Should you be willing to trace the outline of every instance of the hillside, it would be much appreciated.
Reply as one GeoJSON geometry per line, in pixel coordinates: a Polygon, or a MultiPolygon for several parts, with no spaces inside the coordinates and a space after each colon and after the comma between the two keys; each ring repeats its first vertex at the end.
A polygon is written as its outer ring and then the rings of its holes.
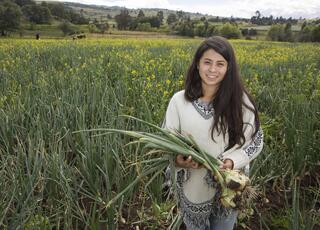
{"type": "MultiPolygon", "coordinates": [[[[91,5],[84,4],[72,2],[64,2],[64,6],[65,5],[72,8],[73,9],[78,12],[82,12],[86,17],[91,19],[92,20],[96,19],[99,20],[108,20],[107,16],[110,15],[112,18],[120,13],[120,11],[125,7],[113,6],[91,5]]],[[[158,11],[162,11],[163,13],[164,19],[166,19],[170,13],[175,13],[176,15],[177,11],[173,10],[157,8],[149,8],[133,9],[129,9],[127,8],[129,11],[130,16],[135,17],[137,16],[140,10],[143,10],[145,16],[152,16],[156,15],[158,11]]],[[[183,12],[183,14],[191,19],[199,18],[203,17],[210,18],[215,18],[215,16],[210,15],[206,14],[187,12],[183,12]]],[[[52,1],[49,0],[45,2],[55,2],[57,1],[52,1]]],[[[37,2],[41,2],[43,1],[37,0],[35,1],[37,2]]]]}
{"type": "Polygon", "coordinates": [[[112,6],[90,5],[72,2],[44,1],[36,0],[36,4],[31,0],[13,0],[12,9],[20,11],[20,15],[15,21],[15,27],[2,29],[3,37],[6,33],[11,36],[33,36],[40,33],[42,37],[57,37],[76,36],[85,33],[86,37],[97,36],[107,36],[111,35],[122,36],[128,35],[133,36],[145,34],[149,37],[151,33],[161,37],[165,35],[169,36],[200,37],[206,37],[218,35],[231,39],[236,39],[238,38],[254,40],[295,41],[320,41],[320,36],[317,34],[320,27],[319,21],[300,20],[289,18],[257,15],[250,18],[224,17],[220,17],[212,15],[156,8],[145,8],[133,9],[117,6],[112,6]],[[301,28],[305,28],[303,32],[301,28]]]}

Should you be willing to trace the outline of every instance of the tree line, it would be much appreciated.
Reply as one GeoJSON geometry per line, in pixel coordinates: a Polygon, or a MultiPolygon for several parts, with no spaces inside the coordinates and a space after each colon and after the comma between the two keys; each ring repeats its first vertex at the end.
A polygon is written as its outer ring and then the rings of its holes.
{"type": "Polygon", "coordinates": [[[283,24],[285,25],[280,24],[272,25],[270,29],[269,28],[268,33],[267,35],[270,40],[276,41],[297,42],[320,42],[320,19],[315,21],[308,23],[306,21],[302,24],[301,29],[297,33],[293,34],[292,29],[291,30],[292,26],[290,23],[283,24]]]}
{"type": "MultiPolygon", "coordinates": [[[[192,19],[185,12],[181,11],[177,11],[177,13],[170,13],[167,17],[166,21],[167,27],[165,30],[171,34],[194,37],[194,36],[205,37],[216,35],[220,34],[228,38],[239,38],[241,32],[234,23],[227,23],[221,26],[215,25],[204,17],[192,19]]],[[[132,17],[127,9],[123,9],[119,14],[115,16],[115,20],[117,24],[117,28],[120,30],[126,30],[149,31],[157,31],[161,30],[161,26],[164,25],[164,16],[162,11],[158,11],[156,15],[150,16],[145,16],[144,12],[141,9],[136,17],[132,17]]]]}
{"type": "Polygon", "coordinates": [[[108,22],[95,19],[91,21],[84,16],[84,11],[81,9],[79,13],[62,3],[52,3],[42,2],[38,5],[32,0],[0,0],[0,30],[2,35],[6,35],[9,31],[19,30],[21,21],[26,20],[33,24],[50,24],[54,19],[62,21],[58,28],[66,35],[77,33],[77,29],[73,25],[87,24],[90,33],[104,33],[110,29],[109,20],[114,19],[116,23],[112,25],[119,30],[149,31],[164,32],[175,35],[194,37],[194,36],[203,37],[218,35],[234,39],[242,37],[249,39],[260,34],[255,28],[240,28],[239,23],[244,22],[256,25],[272,25],[267,33],[267,38],[276,41],[286,41],[315,42],[320,41],[320,20],[316,20],[310,23],[304,22],[299,32],[292,32],[292,25],[296,25],[298,21],[296,19],[279,17],[275,18],[271,15],[267,17],[262,16],[260,12],[256,11],[254,16],[250,19],[214,17],[198,17],[190,18],[189,14],[182,11],[177,11],[174,13],[169,13],[165,20],[163,11],[159,10],[156,14],[146,16],[143,10],[139,10],[138,15],[134,17],[130,15],[129,10],[124,7],[119,14],[114,17],[107,15],[108,22]]]}
{"type": "Polygon", "coordinates": [[[76,12],[62,3],[53,3],[41,2],[41,4],[37,4],[32,0],[0,0],[0,29],[2,35],[6,35],[8,32],[18,30],[21,25],[21,20],[23,19],[35,24],[51,24],[52,20],[56,19],[70,22],[74,24],[88,24],[89,20],[84,17],[81,13],[76,12]]]}
{"type": "MultiPolygon", "coordinates": [[[[261,16],[260,12],[256,10],[256,16],[254,16],[250,19],[224,18],[215,17],[208,18],[204,17],[191,19],[184,11],[178,11],[175,13],[170,13],[167,17],[166,21],[168,26],[168,32],[172,34],[192,37],[196,36],[203,37],[207,37],[215,35],[220,35],[230,39],[236,39],[241,37],[241,35],[247,39],[258,35],[258,31],[253,28],[239,28],[239,22],[245,20],[253,24],[262,25],[271,25],[270,29],[267,32],[267,39],[275,41],[284,41],[291,42],[295,41],[304,42],[320,42],[320,20],[317,20],[308,24],[305,20],[300,31],[294,33],[292,30],[292,25],[296,25],[298,21],[296,19],[279,17],[275,18],[271,15],[270,17],[265,17],[261,16]],[[216,23],[220,21],[220,25],[216,23]]],[[[122,9],[119,15],[114,16],[119,30],[157,31],[163,24],[164,17],[162,11],[158,11],[156,15],[147,17],[142,10],[140,10],[137,17],[132,17],[127,9],[122,9]]]]}
{"type": "Polygon", "coordinates": [[[252,24],[261,25],[265,25],[282,24],[297,24],[298,20],[291,17],[287,18],[283,18],[282,16],[278,17],[273,17],[272,15],[268,16],[270,17],[262,16],[261,12],[257,10],[255,13],[255,16],[252,16],[250,20],[250,21],[252,24]]]}

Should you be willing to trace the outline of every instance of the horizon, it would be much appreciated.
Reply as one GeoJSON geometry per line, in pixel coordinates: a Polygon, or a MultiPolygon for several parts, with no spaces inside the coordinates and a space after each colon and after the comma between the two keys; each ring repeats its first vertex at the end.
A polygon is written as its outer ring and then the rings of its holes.
{"type": "Polygon", "coordinates": [[[261,12],[261,16],[268,17],[271,15],[276,18],[281,16],[285,18],[291,17],[297,19],[301,18],[312,19],[316,19],[320,18],[320,1],[312,0],[298,1],[300,0],[284,0],[280,2],[276,0],[262,0],[258,1],[250,0],[246,0],[242,1],[238,0],[217,0],[208,4],[209,0],[200,0],[196,1],[192,0],[145,0],[137,2],[132,0],[77,0],[79,1],[71,0],[54,0],[60,2],[70,2],[88,5],[92,5],[108,7],[117,6],[132,9],[163,9],[177,11],[181,10],[185,12],[196,13],[200,13],[206,15],[224,17],[249,18],[256,15],[255,12],[257,11],[261,12]],[[208,7],[208,5],[212,5],[212,7],[208,7]]]}

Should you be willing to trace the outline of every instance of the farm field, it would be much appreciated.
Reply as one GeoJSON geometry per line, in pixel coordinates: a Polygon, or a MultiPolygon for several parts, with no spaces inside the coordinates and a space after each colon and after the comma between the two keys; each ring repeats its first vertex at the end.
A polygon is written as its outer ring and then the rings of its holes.
{"type": "MultiPolygon", "coordinates": [[[[167,199],[163,190],[164,175],[160,174],[152,178],[144,178],[139,185],[131,188],[118,202],[107,208],[108,202],[139,176],[139,164],[133,164],[139,156],[140,149],[135,145],[126,145],[131,139],[117,135],[101,135],[97,133],[76,131],[101,128],[114,128],[130,130],[148,130],[146,126],[118,115],[131,115],[161,126],[169,99],[176,92],[183,88],[185,74],[193,53],[201,41],[200,39],[117,39],[94,38],[82,40],[52,40],[0,39],[0,229],[138,229],[166,229],[179,218],[172,198],[167,199]]],[[[237,229],[320,229],[320,45],[316,43],[278,43],[274,42],[234,40],[232,43],[236,51],[243,81],[257,102],[265,138],[263,151],[251,166],[251,182],[259,187],[259,196],[253,205],[239,214],[237,229]]]]}

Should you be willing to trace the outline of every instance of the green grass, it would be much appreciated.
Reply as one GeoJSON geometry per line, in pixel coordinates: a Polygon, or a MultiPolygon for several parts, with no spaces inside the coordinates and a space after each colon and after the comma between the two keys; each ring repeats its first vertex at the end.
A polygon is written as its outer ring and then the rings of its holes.
{"type": "MultiPolygon", "coordinates": [[[[1,186],[0,217],[0,226],[5,229],[34,228],[34,224],[45,228],[67,229],[118,228],[122,216],[127,222],[121,226],[153,226],[159,229],[168,227],[174,218],[175,211],[167,211],[174,205],[172,200],[167,203],[161,193],[162,174],[144,191],[146,180],[131,189],[108,210],[105,205],[139,175],[139,165],[132,165],[140,153],[136,145],[125,146],[131,139],[116,135],[92,136],[88,133],[72,133],[78,130],[97,128],[113,128],[129,130],[150,130],[138,122],[117,117],[122,114],[131,115],[158,125],[162,123],[168,101],[172,95],[183,87],[183,78],[194,51],[201,40],[193,39],[88,39],[84,41],[56,40],[0,39],[0,182],[1,186]]],[[[320,223],[319,217],[314,213],[319,203],[319,163],[320,91],[319,44],[299,44],[246,41],[232,41],[235,48],[244,81],[257,102],[265,135],[265,146],[263,151],[253,163],[251,171],[253,182],[260,186],[262,195],[270,199],[271,205],[258,201],[255,214],[262,227],[288,224],[290,230],[292,226],[307,228],[320,223]],[[276,203],[275,197],[279,197],[281,203],[276,203]]]]}

